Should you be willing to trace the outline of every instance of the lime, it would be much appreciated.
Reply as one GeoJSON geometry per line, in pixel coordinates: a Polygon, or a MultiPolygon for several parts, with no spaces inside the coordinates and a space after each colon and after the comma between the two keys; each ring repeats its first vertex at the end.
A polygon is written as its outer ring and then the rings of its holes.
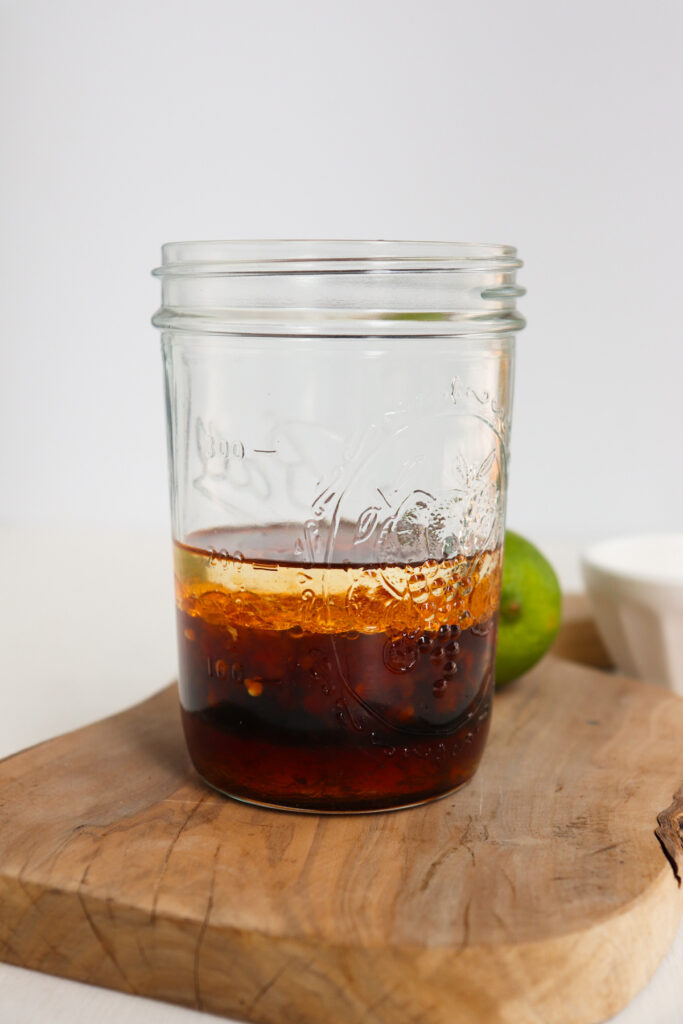
{"type": "Polygon", "coordinates": [[[558,579],[550,563],[532,543],[513,531],[506,531],[496,659],[496,686],[501,686],[523,674],[539,661],[551,645],[558,631],[561,619],[561,592],[558,579]]]}

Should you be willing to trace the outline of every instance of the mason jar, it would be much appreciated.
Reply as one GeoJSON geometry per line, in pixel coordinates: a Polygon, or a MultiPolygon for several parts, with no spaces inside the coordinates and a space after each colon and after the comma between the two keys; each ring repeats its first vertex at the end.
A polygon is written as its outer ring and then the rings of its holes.
{"type": "Polygon", "coordinates": [[[166,244],[160,269],[162,304],[152,321],[161,329],[165,377],[179,656],[179,698],[187,746],[196,770],[209,785],[231,797],[271,807],[317,812],[364,812],[415,805],[445,795],[469,781],[481,758],[490,724],[503,542],[515,334],[524,324],[516,309],[517,250],[506,245],[407,241],[201,241],[166,244]]]}

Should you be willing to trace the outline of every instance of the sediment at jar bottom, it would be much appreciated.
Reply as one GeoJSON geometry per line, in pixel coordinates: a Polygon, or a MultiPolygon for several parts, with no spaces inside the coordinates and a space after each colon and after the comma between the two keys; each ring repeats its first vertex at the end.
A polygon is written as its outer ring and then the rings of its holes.
{"type": "Polygon", "coordinates": [[[377,567],[319,569],[288,565],[218,560],[195,540],[193,546],[177,545],[176,576],[182,717],[188,748],[196,768],[207,782],[232,796],[276,806],[319,811],[367,811],[413,804],[441,796],[468,781],[479,763],[490,723],[500,564],[498,552],[480,553],[462,569],[463,559],[426,566],[426,585],[423,567],[392,567],[388,585],[377,567]],[[325,604],[320,598],[315,618],[303,606],[312,602],[298,595],[299,618],[289,585],[292,572],[309,577],[301,590],[347,596],[325,604]],[[414,581],[413,591],[400,587],[401,575],[414,581]],[[244,581],[256,575],[258,584],[247,590],[244,581]],[[359,571],[366,584],[358,586],[359,571]]]}

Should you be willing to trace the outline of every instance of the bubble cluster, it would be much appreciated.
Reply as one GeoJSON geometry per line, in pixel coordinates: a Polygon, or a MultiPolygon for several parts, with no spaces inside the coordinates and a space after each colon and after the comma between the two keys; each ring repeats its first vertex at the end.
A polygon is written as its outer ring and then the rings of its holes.
{"type": "Polygon", "coordinates": [[[439,642],[443,645],[459,636],[453,625],[463,630],[489,621],[497,609],[501,572],[500,548],[471,557],[460,556],[440,562],[430,558],[420,565],[359,566],[344,564],[323,567],[229,560],[213,566],[184,546],[176,544],[176,600],[180,610],[224,629],[226,636],[241,627],[289,630],[292,636],[302,635],[298,631],[314,633],[405,634],[440,631],[439,642]]]}

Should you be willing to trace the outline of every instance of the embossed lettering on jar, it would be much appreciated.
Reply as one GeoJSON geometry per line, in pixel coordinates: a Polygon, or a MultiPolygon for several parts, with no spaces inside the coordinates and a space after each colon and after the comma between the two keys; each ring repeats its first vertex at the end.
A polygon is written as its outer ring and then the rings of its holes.
{"type": "Polygon", "coordinates": [[[190,756],[203,779],[229,796],[273,806],[318,812],[368,811],[407,806],[444,795],[466,782],[477,768],[489,729],[501,569],[515,331],[523,324],[515,309],[517,256],[511,247],[439,243],[313,242],[167,244],[161,269],[163,304],[153,321],[161,328],[166,378],[182,715],[190,756]]]}

